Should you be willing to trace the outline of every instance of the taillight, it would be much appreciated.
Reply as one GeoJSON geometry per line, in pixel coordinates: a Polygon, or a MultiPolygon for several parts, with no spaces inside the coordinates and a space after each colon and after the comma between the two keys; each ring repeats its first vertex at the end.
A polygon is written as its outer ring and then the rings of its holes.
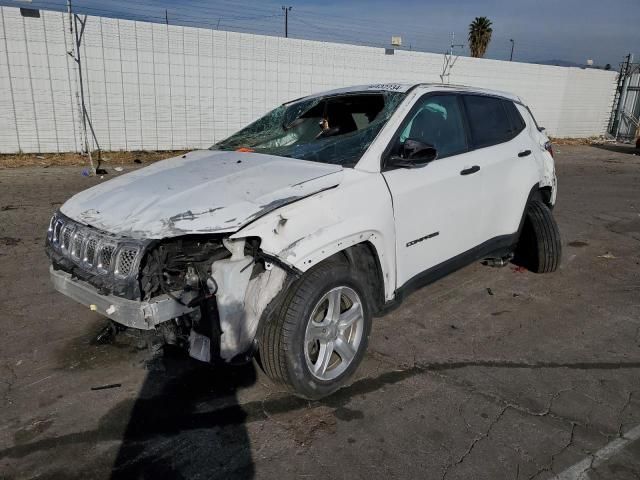
{"type": "Polygon", "coordinates": [[[547,150],[551,155],[553,158],[553,152],[552,145],[550,141],[546,141],[544,145],[545,150],[547,150]]]}

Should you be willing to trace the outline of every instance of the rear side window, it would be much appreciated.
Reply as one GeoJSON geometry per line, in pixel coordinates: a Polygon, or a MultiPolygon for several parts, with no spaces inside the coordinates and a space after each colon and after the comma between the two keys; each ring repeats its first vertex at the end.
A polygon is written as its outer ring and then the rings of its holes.
{"type": "Polygon", "coordinates": [[[507,102],[499,98],[485,96],[465,95],[464,100],[472,138],[475,147],[480,148],[504,142],[509,140],[515,136],[510,117],[505,106],[507,102]]]}
{"type": "Polygon", "coordinates": [[[510,119],[512,131],[512,135],[514,136],[520,133],[526,126],[525,122],[517,108],[513,102],[507,100],[503,100],[505,108],[506,109],[510,119]]]}

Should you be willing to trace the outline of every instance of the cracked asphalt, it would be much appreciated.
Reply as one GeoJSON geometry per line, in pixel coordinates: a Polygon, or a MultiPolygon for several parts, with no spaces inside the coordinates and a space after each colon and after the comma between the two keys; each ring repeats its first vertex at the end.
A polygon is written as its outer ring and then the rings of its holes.
{"type": "Polygon", "coordinates": [[[111,346],[90,343],[105,320],[53,291],[49,284],[43,241],[49,216],[70,195],[102,180],[80,176],[80,167],[0,169],[0,331],[0,478],[368,478],[489,479],[640,479],[640,394],[640,157],[627,147],[557,146],[555,150],[560,189],[555,213],[563,238],[564,257],[558,273],[540,276],[508,266],[499,270],[475,264],[412,294],[400,308],[374,322],[369,352],[352,385],[322,402],[306,402],[281,392],[253,365],[237,368],[215,369],[174,353],[152,358],[133,336],[121,334],[111,346]]]}

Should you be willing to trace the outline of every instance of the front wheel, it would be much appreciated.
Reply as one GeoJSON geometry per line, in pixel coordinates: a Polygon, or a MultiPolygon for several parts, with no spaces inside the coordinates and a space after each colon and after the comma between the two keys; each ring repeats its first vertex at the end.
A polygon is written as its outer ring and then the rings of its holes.
{"type": "Polygon", "coordinates": [[[344,385],[352,375],[363,358],[371,328],[371,314],[364,288],[365,283],[347,264],[336,261],[331,261],[312,268],[287,292],[279,311],[265,322],[260,335],[260,357],[264,370],[273,380],[286,386],[294,393],[307,399],[319,399],[332,393],[344,385]]]}

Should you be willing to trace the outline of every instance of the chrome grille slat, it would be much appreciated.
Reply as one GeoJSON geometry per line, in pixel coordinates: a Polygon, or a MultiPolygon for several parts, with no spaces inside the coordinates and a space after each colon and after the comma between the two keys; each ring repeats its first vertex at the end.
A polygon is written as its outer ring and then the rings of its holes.
{"type": "Polygon", "coordinates": [[[67,224],[62,228],[61,239],[60,245],[62,249],[68,252],[70,247],[72,235],[74,229],[73,225],[67,224]]]}
{"type": "Polygon", "coordinates": [[[60,239],[61,229],[62,231],[63,224],[62,220],[58,219],[57,219],[54,226],[53,231],[53,238],[52,240],[54,244],[58,244],[60,239]]]}
{"type": "Polygon", "coordinates": [[[95,264],[96,253],[98,244],[98,238],[94,236],[89,236],[86,241],[84,249],[84,255],[83,260],[86,265],[92,268],[95,264]]]}
{"type": "Polygon", "coordinates": [[[72,238],[70,253],[73,258],[78,259],[82,259],[82,252],[84,240],[86,236],[82,231],[76,231],[72,238]]]}
{"type": "Polygon", "coordinates": [[[138,249],[131,247],[124,247],[119,250],[115,272],[116,274],[124,276],[128,276],[131,272],[133,266],[138,253],[138,249]]]}
{"type": "Polygon", "coordinates": [[[98,249],[98,256],[97,267],[99,271],[109,272],[112,262],[112,258],[116,248],[115,244],[101,243],[98,249]]]}

